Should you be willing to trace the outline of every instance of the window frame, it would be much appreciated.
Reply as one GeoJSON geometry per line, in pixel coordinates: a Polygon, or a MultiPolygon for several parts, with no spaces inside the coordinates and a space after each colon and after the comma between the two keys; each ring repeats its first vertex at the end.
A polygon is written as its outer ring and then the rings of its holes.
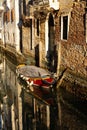
{"type": "Polygon", "coordinates": [[[64,14],[66,15],[61,15],[61,40],[63,40],[67,41],[68,40],[69,28],[70,16],[70,14],[64,14]],[[64,31],[63,33],[64,29],[64,24],[63,23],[64,17],[67,17],[67,35],[66,33],[67,37],[68,38],[64,38],[64,31]]]}

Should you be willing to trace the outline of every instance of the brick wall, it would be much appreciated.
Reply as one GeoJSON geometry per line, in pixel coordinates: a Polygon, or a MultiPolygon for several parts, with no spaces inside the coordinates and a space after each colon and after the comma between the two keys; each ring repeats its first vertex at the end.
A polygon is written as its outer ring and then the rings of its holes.
{"type": "MultiPolygon", "coordinates": [[[[58,26],[56,31],[57,31],[56,34],[57,34],[56,39],[57,43],[59,41],[60,50],[58,52],[59,56],[60,55],[59,59],[60,63],[59,67],[60,69],[61,70],[65,68],[69,68],[73,71],[82,75],[87,76],[86,71],[87,73],[87,47],[85,39],[86,39],[85,32],[85,18],[84,20],[85,12],[85,2],[76,2],[74,3],[73,4],[71,14],[70,20],[69,31],[68,39],[67,41],[61,40],[59,39],[60,33],[60,26],[58,26]],[[58,37],[58,41],[57,39],[58,37]]],[[[60,25],[60,22],[59,23],[60,25]]]]}

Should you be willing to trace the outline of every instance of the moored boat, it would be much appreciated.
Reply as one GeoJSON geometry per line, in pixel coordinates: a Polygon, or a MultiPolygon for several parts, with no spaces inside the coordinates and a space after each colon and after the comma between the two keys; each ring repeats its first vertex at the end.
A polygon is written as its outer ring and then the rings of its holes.
{"type": "Polygon", "coordinates": [[[42,87],[44,89],[49,89],[51,87],[55,86],[57,81],[55,77],[52,75],[54,74],[52,74],[48,71],[42,68],[36,66],[30,65],[20,65],[18,66],[17,67],[17,73],[18,77],[19,77],[25,81],[26,81],[26,82],[29,86],[33,85],[32,86],[42,87]]]}

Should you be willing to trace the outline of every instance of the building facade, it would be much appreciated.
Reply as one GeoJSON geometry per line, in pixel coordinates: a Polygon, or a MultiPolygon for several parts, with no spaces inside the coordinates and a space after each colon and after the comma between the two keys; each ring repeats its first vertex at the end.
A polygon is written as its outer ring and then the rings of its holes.
{"type": "Polygon", "coordinates": [[[34,64],[38,66],[45,67],[48,65],[49,69],[52,71],[59,73],[59,70],[64,67],[65,68],[70,68],[73,72],[75,69],[75,71],[84,75],[86,75],[86,41],[87,43],[86,34],[87,36],[86,27],[86,1],[82,0],[81,1],[71,0],[67,0],[69,1],[63,0],[59,1],[57,0],[52,2],[47,0],[41,1],[29,1],[26,0],[22,1],[15,1],[17,2],[12,1],[4,0],[3,4],[4,6],[4,11],[3,16],[4,20],[3,33],[3,44],[10,47],[14,48],[15,50],[20,52],[27,57],[31,59],[31,60],[30,64],[34,64]],[[78,59],[81,57],[81,60],[78,59]],[[77,14],[74,13],[77,12],[77,14]],[[79,23],[76,22],[79,21],[79,23]]]}
{"type": "MultiPolygon", "coordinates": [[[[23,53],[27,53],[29,55],[33,55],[31,56],[35,59],[34,60],[35,65],[43,67],[46,67],[51,66],[50,69],[52,72],[54,68],[58,69],[57,68],[56,62],[57,63],[55,60],[57,59],[57,52],[54,50],[56,49],[55,36],[55,22],[54,20],[55,14],[52,13],[55,12],[59,10],[59,1],[52,1],[46,0],[42,1],[28,1],[24,0],[26,1],[23,3],[21,8],[23,8],[22,17],[22,23],[23,21],[22,28],[22,36],[23,40],[22,41],[23,53]],[[54,57],[56,56],[56,59],[54,59],[52,53],[54,53],[55,51],[54,57]],[[51,62],[52,60],[52,64],[51,62]],[[53,67],[54,65],[55,67],[53,67]]],[[[54,71],[56,71],[55,69],[54,71]]]]}
{"type": "Polygon", "coordinates": [[[2,17],[3,15],[3,11],[4,9],[2,5],[0,5],[0,39],[2,39],[2,33],[3,25],[3,21],[2,17]]]}
{"type": "Polygon", "coordinates": [[[86,28],[86,1],[84,0],[71,0],[65,1],[67,0],[54,1],[52,2],[47,0],[43,1],[28,1],[24,0],[26,1],[21,5],[23,5],[22,20],[23,24],[22,25],[22,36],[23,40],[22,41],[23,53],[30,55],[34,58],[35,65],[43,67],[46,67],[51,71],[55,72],[60,76],[64,71],[69,69],[70,71],[79,75],[82,77],[86,77],[86,49],[87,51],[86,44],[86,39],[87,35],[86,28]],[[58,5],[56,6],[54,8],[54,5],[58,5]]]}
{"type": "Polygon", "coordinates": [[[15,50],[20,51],[20,33],[18,25],[19,21],[19,1],[16,1],[16,2],[13,0],[12,1],[8,0],[4,0],[3,3],[4,10],[3,13],[3,22],[4,20],[3,27],[3,42],[4,46],[8,46],[7,47],[11,49],[9,50],[13,49],[15,52],[15,50]]]}
{"type": "MultiPolygon", "coordinates": [[[[86,78],[87,80],[87,4],[85,0],[22,0],[3,0],[4,11],[3,13],[4,23],[2,32],[3,36],[3,44],[5,48],[7,48],[14,53],[21,53],[26,59],[26,64],[33,64],[37,66],[43,67],[50,70],[51,72],[55,72],[59,78],[58,86],[64,87],[78,96],[87,100],[87,88],[86,90],[87,83],[86,78]]],[[[50,130],[50,106],[45,102],[40,102],[40,100],[33,97],[27,94],[26,89],[25,88],[22,92],[23,86],[19,84],[15,84],[16,77],[14,73],[10,72],[9,67],[4,71],[8,73],[8,77],[10,80],[7,80],[8,91],[7,92],[9,99],[12,98],[12,103],[7,112],[11,114],[12,118],[9,118],[13,120],[7,120],[12,123],[9,129],[16,130],[21,130],[24,128],[28,130],[28,121],[32,124],[30,129],[37,129],[36,126],[32,128],[32,126],[36,125],[36,120],[37,118],[39,124],[44,123],[50,130]],[[20,95],[21,93],[25,95],[21,99],[20,95]],[[11,86],[10,92],[11,90],[12,96],[8,93],[11,86]],[[15,77],[11,80],[11,75],[15,77]],[[45,111],[45,115],[43,115],[43,111],[45,111]],[[14,87],[13,85],[14,82],[14,87]]],[[[7,115],[6,120],[9,116],[7,115]]],[[[8,106],[5,106],[5,110],[6,108],[8,106]]],[[[4,97],[5,99],[8,97],[4,97]]]]}

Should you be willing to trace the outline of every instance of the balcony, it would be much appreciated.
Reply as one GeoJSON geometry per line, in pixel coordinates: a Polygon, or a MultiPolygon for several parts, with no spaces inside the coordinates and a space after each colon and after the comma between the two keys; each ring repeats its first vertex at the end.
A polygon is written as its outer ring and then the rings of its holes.
{"type": "Polygon", "coordinates": [[[48,5],[49,7],[54,9],[57,10],[59,9],[59,0],[34,0],[33,3],[34,6],[41,6],[48,5]]]}
{"type": "Polygon", "coordinates": [[[47,16],[47,12],[48,13],[50,8],[53,8],[55,10],[59,10],[59,2],[58,1],[60,0],[32,0],[34,1],[30,0],[28,4],[26,6],[26,17],[23,18],[27,20],[33,17],[38,17],[38,18],[42,17],[40,18],[44,17],[43,18],[47,16]]]}
{"type": "Polygon", "coordinates": [[[49,4],[49,0],[34,0],[33,3],[33,5],[44,5],[49,4]]]}

